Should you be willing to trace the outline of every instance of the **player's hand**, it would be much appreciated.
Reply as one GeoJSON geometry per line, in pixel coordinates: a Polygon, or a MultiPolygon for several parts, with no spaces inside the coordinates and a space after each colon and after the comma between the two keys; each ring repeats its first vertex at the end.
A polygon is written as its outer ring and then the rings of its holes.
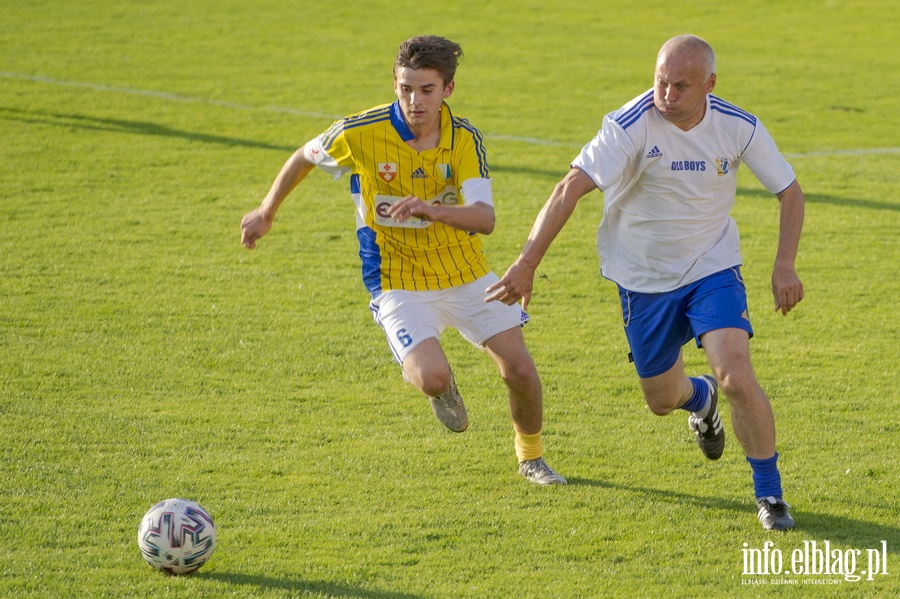
{"type": "Polygon", "coordinates": [[[533,286],[534,270],[516,262],[510,267],[499,281],[486,289],[487,296],[485,302],[498,301],[511,306],[522,299],[522,309],[526,310],[529,303],[533,286]]]}
{"type": "Polygon", "coordinates": [[[273,220],[266,218],[262,211],[258,208],[244,216],[241,222],[241,242],[244,247],[248,249],[255,249],[257,240],[264,236],[272,228],[273,220]]]}
{"type": "Polygon", "coordinates": [[[772,274],[772,290],[775,302],[775,311],[781,311],[784,316],[803,299],[804,295],[803,285],[794,268],[789,266],[782,266],[776,265],[772,274]]]}
{"type": "Polygon", "coordinates": [[[426,220],[434,220],[430,214],[431,206],[416,196],[409,195],[390,206],[388,210],[389,215],[397,221],[404,222],[411,218],[420,218],[426,220]]]}

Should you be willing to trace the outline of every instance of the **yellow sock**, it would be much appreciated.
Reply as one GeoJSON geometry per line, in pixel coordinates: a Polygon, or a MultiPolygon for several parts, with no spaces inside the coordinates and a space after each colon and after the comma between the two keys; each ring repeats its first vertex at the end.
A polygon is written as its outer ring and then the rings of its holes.
{"type": "Polygon", "coordinates": [[[519,461],[535,459],[541,457],[543,452],[543,448],[542,431],[532,434],[524,434],[514,427],[515,431],[515,448],[517,457],[519,461]]]}

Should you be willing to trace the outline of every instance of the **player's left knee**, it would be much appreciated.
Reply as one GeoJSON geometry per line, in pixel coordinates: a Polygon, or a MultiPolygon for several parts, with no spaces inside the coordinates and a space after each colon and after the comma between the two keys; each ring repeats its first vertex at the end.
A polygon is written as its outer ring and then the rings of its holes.
{"type": "Polygon", "coordinates": [[[539,377],[535,365],[529,360],[520,362],[513,364],[507,364],[503,370],[502,375],[509,386],[516,387],[539,384],[539,377]]]}

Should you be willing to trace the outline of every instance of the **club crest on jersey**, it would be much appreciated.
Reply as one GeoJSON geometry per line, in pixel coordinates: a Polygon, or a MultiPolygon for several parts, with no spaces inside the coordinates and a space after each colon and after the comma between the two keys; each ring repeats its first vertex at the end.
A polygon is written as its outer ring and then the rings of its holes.
{"type": "Polygon", "coordinates": [[[450,164],[437,164],[437,170],[440,176],[445,180],[450,180],[452,177],[452,172],[450,164]]]}
{"type": "Polygon", "coordinates": [[[715,162],[717,169],[717,176],[726,176],[729,172],[729,167],[730,163],[727,158],[716,158],[715,162]]]}
{"type": "Polygon", "coordinates": [[[390,183],[397,175],[397,163],[378,163],[378,176],[386,182],[390,183]]]}

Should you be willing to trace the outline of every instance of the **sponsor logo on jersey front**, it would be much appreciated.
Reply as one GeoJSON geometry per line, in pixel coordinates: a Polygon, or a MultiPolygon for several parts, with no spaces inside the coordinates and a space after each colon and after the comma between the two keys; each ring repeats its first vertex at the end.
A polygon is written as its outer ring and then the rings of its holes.
{"type": "Polygon", "coordinates": [[[379,177],[386,182],[390,183],[397,175],[397,163],[378,163],[377,167],[378,175],[379,177]]]}
{"type": "Polygon", "coordinates": [[[706,171],[706,161],[683,160],[685,161],[673,161],[671,164],[671,171],[682,171],[701,172],[706,171]]]}
{"type": "MultiPolygon", "coordinates": [[[[705,160],[680,160],[671,162],[670,167],[672,171],[681,172],[704,172],[708,170],[708,162],[705,160]]],[[[718,157],[714,159],[717,176],[725,176],[730,174],[731,161],[727,158],[718,157]]]]}
{"type": "Polygon", "coordinates": [[[459,197],[456,188],[451,186],[449,186],[440,192],[432,199],[432,203],[438,202],[442,205],[449,206],[454,206],[459,204],[459,197]]]}
{"type": "Polygon", "coordinates": [[[647,159],[659,158],[663,156],[663,153],[659,150],[658,146],[654,145],[652,149],[648,153],[646,156],[647,159]]]}
{"type": "MultiPolygon", "coordinates": [[[[391,206],[404,198],[395,196],[376,195],[374,199],[374,214],[376,224],[386,227],[394,227],[423,229],[432,225],[432,221],[414,217],[401,221],[392,218],[389,211],[391,206]]],[[[459,205],[459,200],[458,190],[452,186],[448,186],[426,201],[435,205],[459,205]]]]}
{"type": "Polygon", "coordinates": [[[422,167],[419,167],[412,173],[411,178],[416,179],[426,179],[427,175],[422,167]]]}

